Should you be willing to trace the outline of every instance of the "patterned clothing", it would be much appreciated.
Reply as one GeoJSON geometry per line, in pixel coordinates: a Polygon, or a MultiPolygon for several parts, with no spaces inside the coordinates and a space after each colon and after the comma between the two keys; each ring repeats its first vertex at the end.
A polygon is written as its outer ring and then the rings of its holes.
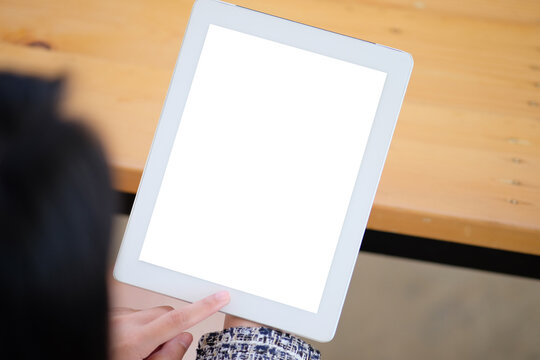
{"type": "Polygon", "coordinates": [[[277,330],[262,327],[256,328],[240,327],[236,327],[203,335],[199,342],[197,352],[197,356],[196,360],[306,360],[320,360],[320,352],[304,341],[294,336],[277,330]]]}

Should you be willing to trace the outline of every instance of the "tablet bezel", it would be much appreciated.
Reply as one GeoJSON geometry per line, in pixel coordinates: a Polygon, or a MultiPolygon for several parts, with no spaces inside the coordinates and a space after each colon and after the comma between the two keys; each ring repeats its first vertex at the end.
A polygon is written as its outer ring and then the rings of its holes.
{"type": "Polygon", "coordinates": [[[319,341],[330,341],[334,336],[347,290],[369,216],[379,180],[413,65],[412,57],[406,52],[312,27],[216,0],[199,0],[195,2],[153,142],[114,269],[116,280],[192,302],[217,291],[225,289],[231,293],[231,303],[224,308],[223,312],[245,318],[319,341]],[[382,71],[388,73],[361,165],[325,286],[318,313],[309,312],[196,278],[138,260],[159,190],[202,49],[209,24],[220,26],[382,71]]]}

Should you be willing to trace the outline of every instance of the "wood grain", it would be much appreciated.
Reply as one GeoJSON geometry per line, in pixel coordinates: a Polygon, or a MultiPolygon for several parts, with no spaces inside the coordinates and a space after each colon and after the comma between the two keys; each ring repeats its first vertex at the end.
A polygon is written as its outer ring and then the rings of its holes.
{"type": "MultiPolygon", "coordinates": [[[[237,4],[333,31],[402,49],[414,54],[415,67],[369,223],[370,228],[540,255],[540,2],[533,0],[468,1],[422,0],[235,0],[237,4]]],[[[129,0],[68,1],[0,0],[0,69],[51,76],[62,74],[69,76],[69,90],[66,95],[66,111],[84,119],[99,133],[110,155],[117,189],[135,193],[144,166],[192,5],[192,0],[161,1],[129,0]]]]}

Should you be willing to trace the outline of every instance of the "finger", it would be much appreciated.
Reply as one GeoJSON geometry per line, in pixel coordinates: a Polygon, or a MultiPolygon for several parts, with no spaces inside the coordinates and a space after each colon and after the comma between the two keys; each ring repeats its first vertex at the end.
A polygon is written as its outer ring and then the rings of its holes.
{"type": "Polygon", "coordinates": [[[146,323],[150,322],[171,311],[175,309],[170,306],[160,306],[143,310],[142,310],[132,314],[132,319],[138,323],[146,324],[146,323]]]}
{"type": "Polygon", "coordinates": [[[230,301],[230,297],[227,291],[222,291],[179,309],[171,311],[154,320],[146,325],[142,333],[142,337],[146,342],[147,349],[154,349],[158,345],[166,342],[176,336],[183,331],[202,321],[218,311],[230,301]]]}
{"type": "Polygon", "coordinates": [[[110,309],[110,315],[119,315],[130,314],[138,311],[138,310],[130,308],[124,307],[115,307],[110,309]]]}
{"type": "Polygon", "coordinates": [[[147,358],[147,360],[178,360],[182,359],[190,345],[193,340],[193,336],[189,333],[185,332],[172,339],[166,343],[157,351],[147,358]]]}

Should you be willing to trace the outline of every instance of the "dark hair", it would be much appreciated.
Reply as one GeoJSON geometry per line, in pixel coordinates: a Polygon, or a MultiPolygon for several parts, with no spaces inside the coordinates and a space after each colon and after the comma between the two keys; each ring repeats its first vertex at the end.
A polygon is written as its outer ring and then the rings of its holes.
{"type": "Polygon", "coordinates": [[[108,354],[108,307],[106,281],[106,272],[112,209],[112,197],[109,173],[99,141],[79,122],[65,118],[60,114],[59,105],[63,87],[61,80],[45,80],[0,72],[0,287],[2,295],[0,344],[3,358],[32,359],[106,359],[108,354]]]}

